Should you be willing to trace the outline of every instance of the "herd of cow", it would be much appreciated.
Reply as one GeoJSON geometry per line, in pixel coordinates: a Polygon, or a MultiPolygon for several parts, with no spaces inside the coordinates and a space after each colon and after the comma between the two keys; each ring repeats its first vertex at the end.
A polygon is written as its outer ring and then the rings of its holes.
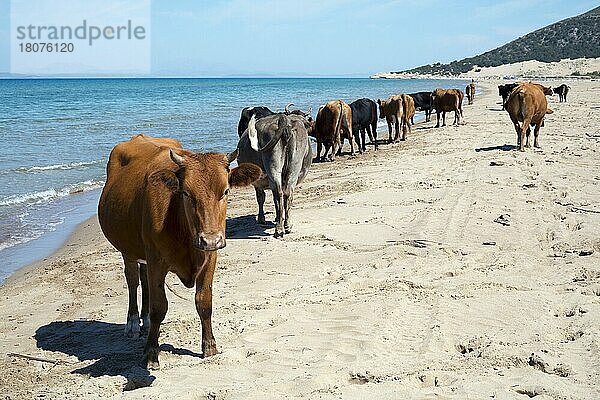
{"type": "MultiPolygon", "coordinates": [[[[186,287],[196,287],[195,303],[202,325],[202,349],[204,357],[216,354],[217,349],[211,326],[212,304],[212,284],[218,250],[226,246],[225,229],[226,211],[230,187],[254,185],[258,204],[258,223],[265,224],[264,202],[266,189],[271,189],[275,205],[275,237],[289,233],[292,227],[290,214],[295,186],[304,179],[313,160],[309,136],[317,140],[316,161],[324,161],[331,149],[328,159],[332,161],[340,154],[344,138],[349,140],[353,154],[355,140],[360,153],[366,150],[365,134],[377,150],[377,117],[387,120],[389,143],[406,139],[416,110],[425,111],[426,121],[430,121],[432,110],[436,110],[438,128],[441,114],[445,126],[445,112],[455,112],[455,125],[460,125],[464,93],[457,89],[436,89],[432,92],[396,95],[376,102],[366,98],[347,104],[341,100],[330,101],[319,109],[315,121],[310,112],[290,111],[288,105],[283,112],[275,113],[265,107],[249,107],[242,110],[238,128],[239,142],[236,150],[230,154],[212,153],[196,153],[183,149],[178,140],[153,138],[141,134],[115,146],[110,155],[107,167],[107,177],[98,206],[98,217],[103,233],[122,255],[129,296],[126,331],[127,336],[138,336],[142,329],[148,333],[144,354],[144,365],[149,369],[159,368],[159,330],[168,308],[165,290],[165,277],[169,271],[174,272],[186,287]],[[137,293],[140,282],[142,287],[142,301],[141,314],[138,308],[137,293]],[[234,169],[229,165],[237,158],[239,165],[234,169]]],[[[517,142],[522,151],[525,139],[529,144],[530,125],[536,126],[534,146],[538,146],[538,133],[546,113],[551,113],[544,95],[553,93],[551,89],[535,83],[519,83],[499,86],[499,93],[517,131],[517,142]]],[[[476,86],[472,83],[465,88],[469,104],[473,104],[476,86]]],[[[567,86],[560,90],[561,101],[566,100],[567,86]]]]}

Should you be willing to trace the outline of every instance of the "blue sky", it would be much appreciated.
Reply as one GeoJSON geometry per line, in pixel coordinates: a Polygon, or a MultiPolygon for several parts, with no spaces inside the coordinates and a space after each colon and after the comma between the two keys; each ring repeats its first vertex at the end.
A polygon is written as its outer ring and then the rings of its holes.
{"type": "MultiPolygon", "coordinates": [[[[198,76],[272,76],[364,76],[381,71],[400,70],[435,62],[448,62],[484,52],[553,22],[582,13],[598,5],[598,1],[532,0],[467,1],[437,0],[252,0],[212,0],[151,0],[151,70],[154,75],[198,76]]],[[[10,0],[0,0],[0,74],[10,70],[9,13],[10,0]]]]}

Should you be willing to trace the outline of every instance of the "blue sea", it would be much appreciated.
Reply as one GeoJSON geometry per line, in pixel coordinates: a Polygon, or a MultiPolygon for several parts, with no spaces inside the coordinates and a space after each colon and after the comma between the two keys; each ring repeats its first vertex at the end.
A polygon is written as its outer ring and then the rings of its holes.
{"type": "Polygon", "coordinates": [[[0,80],[0,257],[0,282],[20,267],[47,256],[59,247],[76,225],[95,214],[100,192],[105,180],[105,166],[112,147],[138,133],[159,137],[172,137],[181,141],[185,148],[197,151],[232,151],[237,145],[237,125],[241,108],[264,104],[276,112],[291,102],[304,111],[312,107],[314,117],[319,106],[329,100],[340,99],[350,102],[359,98],[386,98],[391,94],[429,91],[436,87],[465,87],[466,81],[344,79],[340,78],[297,78],[158,79],[38,79],[0,80]]]}

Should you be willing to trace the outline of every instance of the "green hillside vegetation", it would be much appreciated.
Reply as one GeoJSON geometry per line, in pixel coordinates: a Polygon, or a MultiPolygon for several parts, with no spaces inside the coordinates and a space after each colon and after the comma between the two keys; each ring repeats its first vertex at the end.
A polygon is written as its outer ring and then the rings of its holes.
{"type": "Polygon", "coordinates": [[[404,71],[392,72],[396,73],[417,73],[426,74],[455,75],[470,71],[474,66],[483,67],[490,67],[531,60],[546,62],[558,61],[562,59],[589,58],[595,58],[600,57],[600,6],[584,14],[563,20],[528,34],[500,47],[477,56],[445,64],[438,63],[427,65],[404,71]]]}

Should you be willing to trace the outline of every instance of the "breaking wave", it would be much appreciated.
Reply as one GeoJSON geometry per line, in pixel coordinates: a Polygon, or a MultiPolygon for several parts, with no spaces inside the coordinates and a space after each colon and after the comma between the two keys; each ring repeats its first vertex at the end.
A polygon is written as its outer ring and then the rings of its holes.
{"type": "Polygon", "coordinates": [[[88,180],[74,184],[71,184],[58,189],[52,188],[46,190],[18,195],[13,195],[4,197],[0,197],[0,206],[12,206],[25,203],[32,204],[37,204],[53,200],[73,194],[79,193],[99,188],[104,184],[104,180],[88,180]]]}

